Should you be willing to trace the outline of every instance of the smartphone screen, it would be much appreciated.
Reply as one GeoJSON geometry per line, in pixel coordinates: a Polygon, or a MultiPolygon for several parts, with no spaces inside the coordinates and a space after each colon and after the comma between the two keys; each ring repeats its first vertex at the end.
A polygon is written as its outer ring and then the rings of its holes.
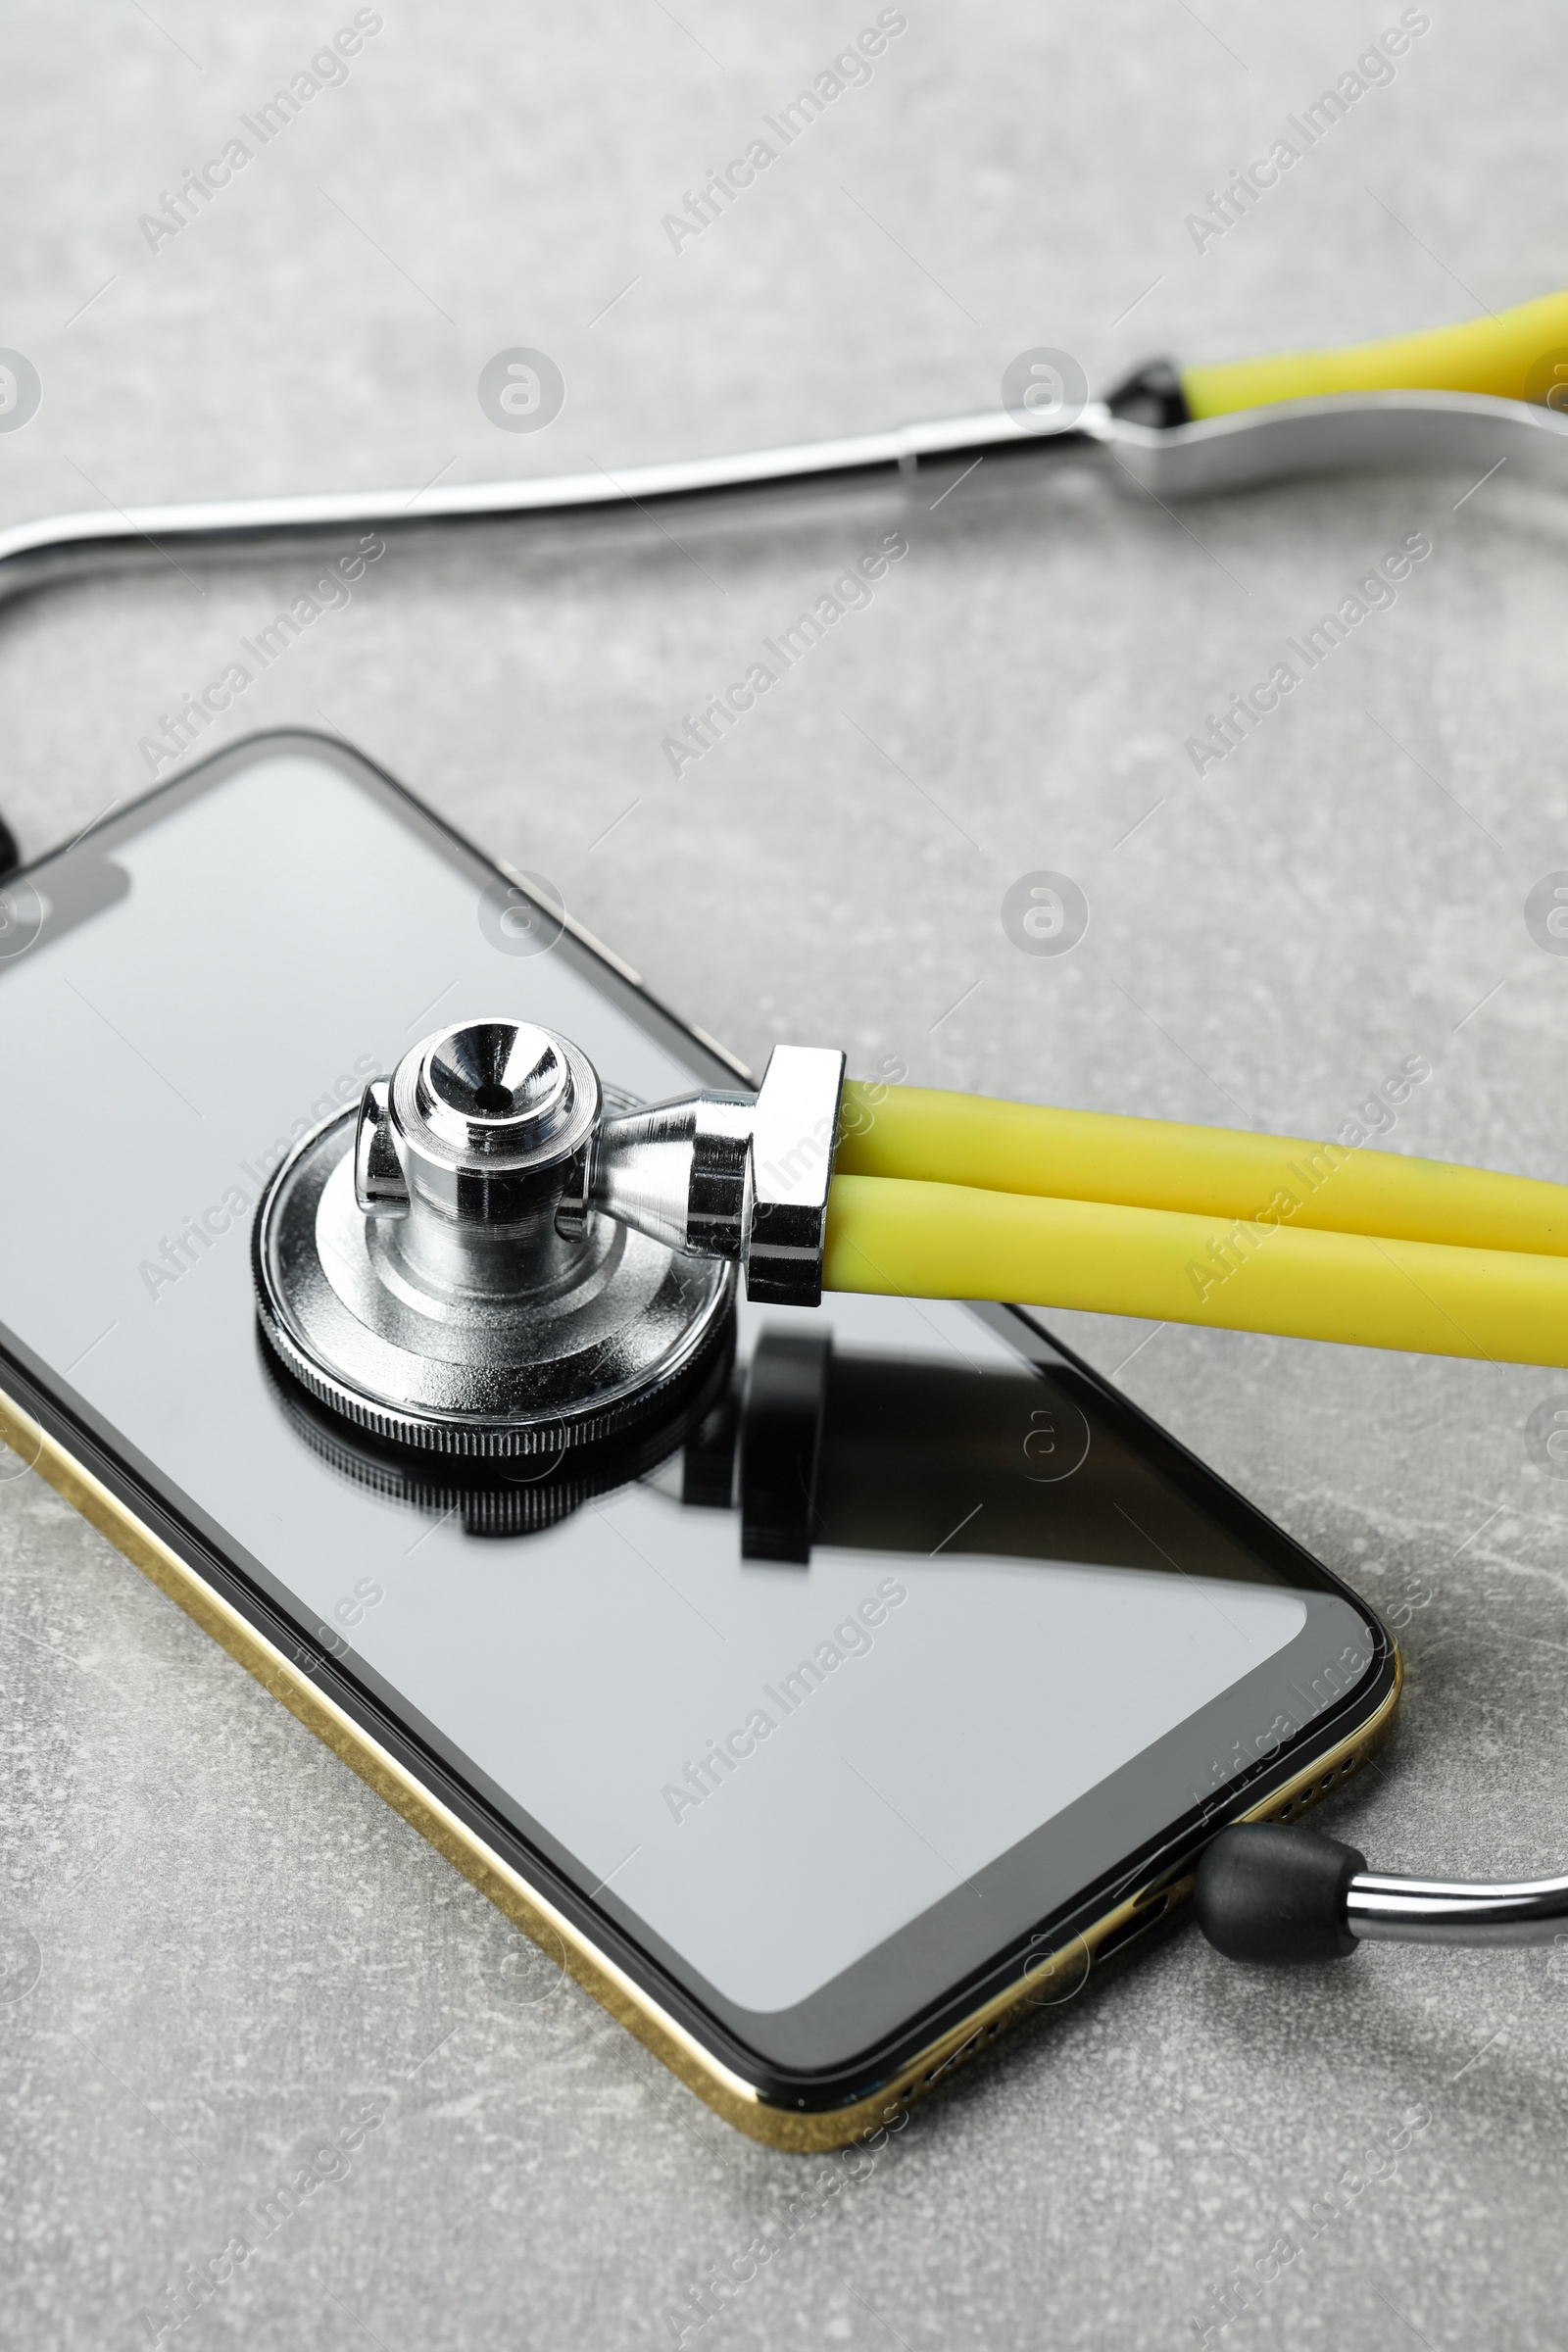
{"type": "Polygon", "coordinates": [[[227,754],[15,883],[0,954],[0,1082],[11,1116],[0,1231],[0,1343],[22,1372],[389,1713],[664,1978],[769,2066],[808,2072],[848,2065],[1159,1843],[1256,1758],[1287,1749],[1388,1664],[1385,1639],[1352,1596],[1017,1314],[950,1303],[828,1295],[819,1311],[739,1307],[734,1355],[677,1426],[581,1470],[515,1462],[473,1488],[377,1447],[293,1391],[259,1340],[250,1258],[251,1216],[266,1179],[295,1141],[439,1024],[483,1015],[537,1020],[579,1044],[610,1085],[646,1102],[732,1078],[704,1049],[370,768],[311,738],[271,738],[227,754]]]}

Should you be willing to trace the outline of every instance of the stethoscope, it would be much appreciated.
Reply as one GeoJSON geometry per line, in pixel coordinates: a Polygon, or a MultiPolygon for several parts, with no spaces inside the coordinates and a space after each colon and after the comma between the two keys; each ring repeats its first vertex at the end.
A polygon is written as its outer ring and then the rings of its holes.
{"type": "MultiPolygon", "coordinates": [[[[836,1050],[777,1047],[760,1085],[648,1106],[615,1097],[572,1041],[506,1015],[463,1020],[423,1039],[351,1109],[307,1135],[275,1172],[257,1209],[253,1253],[262,1327],[277,1359],[329,1415],[422,1456],[527,1456],[636,1430],[710,1369],[737,1286],[751,1298],[812,1306],[826,1287],[874,1289],[871,1243],[899,1263],[889,1285],[924,1296],[1036,1296],[1040,1265],[1132,1256],[1153,1278],[1206,1210],[1231,1280],[1226,1232],[1260,1221],[1244,1150],[1270,1140],[1172,1129],[1172,1168],[1148,1178],[1150,1137],[1103,1137],[1087,1115],[933,1097],[878,1144],[862,1088],[846,1103],[844,1055],[836,1050]],[[1123,1174],[1062,1199],[1052,1172],[1075,1152],[1123,1174]],[[431,1329],[452,1327],[458,1298],[468,1350],[420,1346],[431,1329]],[[1205,1171],[1182,1192],[1181,1150],[1205,1171]]],[[[1466,467],[1568,485],[1568,295],[1477,324],[1377,346],[1204,369],[1145,367],[1106,401],[1091,400],[1068,355],[1041,350],[1009,369],[1004,411],[799,447],[530,481],[172,506],[59,517],[0,533],[0,596],[101,572],[313,548],[347,529],[398,537],[512,519],[649,515],[712,500],[886,483],[952,490],[983,465],[1091,462],[1118,486],[1164,503],[1313,474],[1466,467]]],[[[1364,1940],[1512,1944],[1551,1940],[1568,1919],[1568,1877],[1491,1886],[1371,1874],[1355,1849],[1307,1830],[1253,1822],[1224,1830],[1199,1860],[1194,1900],[1200,1927],[1222,1953],[1260,1963],[1343,1958],[1364,1940]]],[[[1371,1154],[1388,1169],[1356,1168],[1357,1231],[1346,1236],[1307,1199],[1267,1260],[1274,1287],[1360,1240],[1452,1253],[1454,1277],[1497,1291],[1504,1345],[1535,1346],[1540,1291],[1568,1280],[1554,1187],[1476,1174],[1453,1227],[1430,1231],[1412,1189],[1424,1164],[1371,1154]]],[[[1288,1330],[1310,1325],[1251,1320],[1245,1282],[1222,1312],[1186,1318],[1288,1330]]],[[[1077,1303],[1116,1303],[1115,1285],[1077,1303]]],[[[1424,1345],[1375,1331],[1370,1344],[1424,1345]]]]}

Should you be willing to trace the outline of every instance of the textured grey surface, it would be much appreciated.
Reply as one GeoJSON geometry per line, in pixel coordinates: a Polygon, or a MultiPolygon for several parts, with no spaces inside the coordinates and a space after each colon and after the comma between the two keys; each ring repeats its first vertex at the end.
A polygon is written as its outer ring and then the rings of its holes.
{"type": "MultiPolygon", "coordinates": [[[[1331,1133],[1405,1055],[1431,1058],[1396,1144],[1549,1176],[1563,1172],[1563,964],[1531,944],[1523,899],[1568,853],[1560,721],[1564,514],[1494,480],[1299,488],[1170,515],[1081,479],[990,485],[983,471],[935,513],[866,505],[553,548],[514,540],[388,561],[247,697],[234,725],[332,724],[497,852],[553,875],[575,910],[677,1006],[756,1057],[780,1034],[904,1056],[917,1079],[1165,1114],[1331,1133]],[[912,558],[727,745],[673,781],[660,738],[816,587],[896,520],[912,558]],[[1435,556],[1254,741],[1198,782],[1182,740],[1380,554],[1419,527],[1435,556]],[[1086,942],[1060,961],[1020,956],[998,919],[1006,884],[1042,865],[1073,873],[1094,909],[1086,942]]],[[[392,0],[361,58],[190,226],[150,254],[136,219],[352,13],[12,4],[0,29],[8,268],[1,336],[40,368],[43,410],[0,446],[6,518],[94,504],[564,468],[809,435],[991,404],[1005,361],[1042,342],[1075,351],[1098,384],[1152,349],[1207,357],[1431,322],[1551,288],[1565,250],[1560,11],[1434,1],[1432,29],[1246,222],[1199,255],[1183,217],[1398,15],[1385,5],[908,5],[909,30],[714,226],[672,253],[660,219],[876,14],[808,3],[767,17],[696,0],[485,12],[392,0]],[[482,363],[512,345],[544,347],[565,373],[565,412],[534,439],[495,431],[473,392],[482,363]]],[[[52,1494],[24,1475],[0,1487],[7,1875],[0,1970],[5,2335],[20,2347],[150,2343],[172,2316],[166,2292],[245,2228],[245,2208],[373,2099],[383,2122],[177,2336],[182,2345],[652,2345],[710,2265],[730,2263],[814,2169],[734,2137],[574,1989],[537,1974],[501,1919],[52,1494]]],[[[1560,1960],[1382,1950],[1282,1983],[1228,1970],[1189,1932],[935,2101],[691,2342],[769,2345],[1558,2344],[1568,1972],[1560,1960]],[[1242,2265],[1252,2298],[1222,2336],[1214,2295],[1242,2265]]],[[[1124,1367],[1124,1385],[1401,1621],[1411,1683],[1397,1743],[1338,1814],[1385,1866],[1528,1869],[1568,1848],[1564,1488],[1530,1459],[1523,1425],[1563,1376],[1160,1329],[1124,1367]]],[[[296,586],[288,569],[80,589],[17,608],[0,627],[4,811],[38,852],[148,781],[138,741],[296,586]]],[[[1069,1333],[1109,1369],[1148,1334],[1076,1318],[1069,1333]]]]}

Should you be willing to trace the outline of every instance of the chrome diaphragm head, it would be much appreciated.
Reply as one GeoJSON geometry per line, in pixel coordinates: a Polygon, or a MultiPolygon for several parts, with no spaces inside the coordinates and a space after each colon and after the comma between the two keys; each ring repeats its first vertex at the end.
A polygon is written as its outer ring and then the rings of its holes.
{"type": "Polygon", "coordinates": [[[591,1061],[573,1043],[532,1024],[499,1016],[454,1024],[420,1041],[349,1110],[309,1133],[272,1176],[256,1212],[253,1260],[262,1330],[278,1360],[319,1402],[381,1439],[424,1450],[474,1457],[546,1454],[610,1438],[673,1408],[727,1338],[739,1268],[751,1296],[810,1304],[819,1299],[826,1196],[845,1062],[841,1054],[777,1048],[760,1094],[699,1095],[646,1108],[605,1094],[591,1061]]]}

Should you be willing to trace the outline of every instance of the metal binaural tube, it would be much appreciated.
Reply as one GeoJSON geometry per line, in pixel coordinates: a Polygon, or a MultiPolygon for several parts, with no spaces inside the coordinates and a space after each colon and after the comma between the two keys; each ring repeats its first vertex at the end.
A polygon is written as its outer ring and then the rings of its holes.
{"type": "Polygon", "coordinates": [[[1118,429],[1105,404],[1091,402],[1074,421],[1052,429],[1029,430],[1004,412],[931,421],[813,443],[588,472],[494,482],[224,500],[64,514],[0,530],[0,602],[29,590],[107,572],[155,569],[171,561],[300,554],[352,530],[406,538],[447,528],[507,521],[562,522],[598,514],[627,519],[661,507],[740,495],[899,483],[927,470],[968,466],[1000,454],[1093,456],[1118,429]]]}
{"type": "Polygon", "coordinates": [[[1559,1933],[1568,1933],[1568,1876],[1508,1883],[1458,1882],[1360,1872],[1351,1877],[1346,1890],[1346,1920],[1349,1933],[1360,1940],[1389,1940],[1456,1945],[1521,1945],[1553,1941],[1559,1933]]]}
{"type": "Polygon", "coordinates": [[[1102,466],[1113,484],[1166,500],[1210,495],[1301,475],[1510,465],[1510,475],[1568,488],[1568,416],[1508,399],[1440,391],[1374,391],[1296,400],[1165,426],[1141,423],[1097,400],[1048,430],[1030,430],[1005,412],[932,421],[812,444],[578,474],[498,482],[216,501],[59,515],[0,530],[0,602],[36,588],[108,572],[156,569],[168,563],[309,552],[346,530],[408,536],[508,521],[562,522],[597,514],[629,519],[654,508],[740,496],[906,482],[939,469],[961,473],[995,458],[1088,461],[1102,466]]]}

